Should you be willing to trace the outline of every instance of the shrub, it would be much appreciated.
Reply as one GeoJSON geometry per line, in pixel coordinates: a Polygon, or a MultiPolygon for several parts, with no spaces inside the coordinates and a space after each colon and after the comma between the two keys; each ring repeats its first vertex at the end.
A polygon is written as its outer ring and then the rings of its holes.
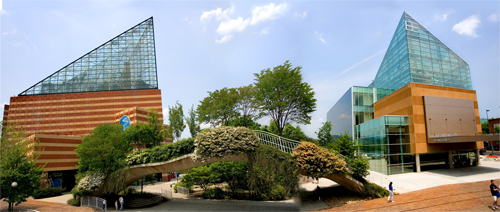
{"type": "Polygon", "coordinates": [[[342,174],[349,173],[348,167],[346,161],[340,156],[334,153],[329,152],[315,144],[310,142],[301,142],[294,150],[292,154],[296,160],[301,171],[303,175],[314,177],[321,177],[338,174],[342,174]]]}
{"type": "Polygon", "coordinates": [[[298,168],[296,163],[292,156],[288,154],[267,146],[261,145],[250,155],[248,177],[248,188],[253,199],[264,200],[272,200],[285,199],[290,197],[296,193],[298,189],[298,168]]]}
{"type": "Polygon", "coordinates": [[[179,193],[178,192],[177,188],[180,187],[184,187],[190,190],[191,190],[191,186],[193,185],[190,185],[185,182],[182,181],[177,183],[173,186],[175,187],[173,188],[175,193],[179,193]]]}
{"type": "Polygon", "coordinates": [[[64,189],[59,187],[41,187],[36,189],[33,195],[33,198],[36,199],[50,197],[62,195],[64,189]]]}
{"type": "Polygon", "coordinates": [[[352,176],[357,179],[360,180],[367,176],[369,173],[368,168],[369,170],[369,164],[368,159],[363,156],[359,155],[358,155],[353,158],[348,160],[349,167],[352,172],[352,176]]]}
{"type": "Polygon", "coordinates": [[[151,148],[145,149],[135,150],[127,155],[126,159],[125,159],[128,165],[135,165],[140,164],[157,162],[166,161],[194,152],[194,138],[186,138],[170,144],[162,145],[151,148]]]}
{"type": "Polygon", "coordinates": [[[214,183],[221,182],[225,182],[228,184],[230,191],[234,194],[237,189],[247,189],[247,181],[248,163],[244,162],[232,161],[227,162],[218,162],[210,164],[210,168],[212,172],[216,175],[214,183]]]}
{"type": "Polygon", "coordinates": [[[211,188],[206,190],[205,190],[202,195],[203,198],[206,199],[224,199],[225,197],[225,192],[220,188],[211,188]]]}
{"type": "Polygon", "coordinates": [[[78,198],[74,199],[76,198],[72,198],[72,199],[67,200],[67,204],[74,206],[80,206],[80,199],[78,198]]]}
{"type": "Polygon", "coordinates": [[[72,193],[75,195],[79,196],[83,196],[91,194],[97,191],[104,183],[106,177],[104,174],[98,173],[92,173],[86,175],[79,180],[76,186],[72,189],[72,193]]]}
{"type": "Polygon", "coordinates": [[[207,159],[213,157],[222,157],[228,155],[239,153],[246,153],[254,151],[257,146],[258,138],[254,132],[247,128],[243,127],[227,127],[223,127],[203,130],[203,131],[197,134],[195,141],[195,152],[197,156],[202,159],[207,159]]]}
{"type": "Polygon", "coordinates": [[[218,173],[214,173],[210,168],[209,166],[202,166],[193,168],[183,177],[182,182],[183,182],[190,187],[193,185],[199,185],[202,189],[206,189],[208,185],[221,182],[219,178],[218,180],[218,173]]]}
{"type": "Polygon", "coordinates": [[[382,187],[373,183],[367,182],[365,182],[364,185],[364,190],[363,194],[368,197],[377,198],[379,198],[384,197],[389,195],[389,191],[382,187]]]}

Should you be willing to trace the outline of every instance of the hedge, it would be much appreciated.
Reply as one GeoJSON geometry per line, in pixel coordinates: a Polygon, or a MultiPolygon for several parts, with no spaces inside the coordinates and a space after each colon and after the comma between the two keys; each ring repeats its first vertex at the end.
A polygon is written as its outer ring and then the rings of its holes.
{"type": "Polygon", "coordinates": [[[321,177],[338,174],[350,174],[347,163],[342,157],[334,153],[328,151],[311,142],[302,142],[296,147],[295,147],[292,154],[296,160],[301,171],[305,175],[313,177],[321,177]]]}
{"type": "Polygon", "coordinates": [[[258,138],[255,133],[251,130],[247,128],[243,127],[232,127],[224,126],[224,127],[208,129],[204,130],[197,134],[195,141],[195,152],[197,157],[202,159],[206,159],[214,157],[225,157],[223,156],[239,153],[249,153],[254,151],[258,144],[258,138]]]}
{"type": "Polygon", "coordinates": [[[177,157],[192,153],[194,150],[194,138],[186,138],[170,144],[162,145],[151,148],[135,150],[127,155],[126,159],[127,165],[134,165],[141,164],[158,162],[167,161],[177,157]]]}

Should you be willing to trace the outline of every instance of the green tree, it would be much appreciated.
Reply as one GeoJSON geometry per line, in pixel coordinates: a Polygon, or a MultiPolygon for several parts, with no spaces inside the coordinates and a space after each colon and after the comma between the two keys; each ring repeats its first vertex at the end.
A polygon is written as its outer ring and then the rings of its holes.
{"type": "Polygon", "coordinates": [[[332,142],[333,137],[331,134],[332,129],[332,125],[331,122],[327,121],[325,122],[324,122],[317,133],[318,141],[321,146],[326,147],[332,142]]]}
{"type": "Polygon", "coordinates": [[[78,145],[76,151],[79,157],[78,169],[80,174],[91,173],[98,173],[109,174],[125,166],[126,166],[125,158],[126,154],[130,151],[131,147],[124,139],[124,133],[120,125],[105,124],[96,127],[91,134],[84,137],[82,144],[78,145]]]}
{"type": "Polygon", "coordinates": [[[489,134],[490,132],[490,131],[489,127],[488,122],[482,122],[481,125],[482,129],[482,133],[485,134],[489,134]]]}
{"type": "Polygon", "coordinates": [[[8,202],[8,209],[12,210],[14,205],[18,205],[32,195],[39,185],[42,171],[42,167],[36,167],[35,162],[35,157],[30,156],[31,148],[23,132],[17,130],[12,127],[7,127],[3,129],[2,135],[0,139],[0,198],[4,201],[8,202]],[[13,186],[13,182],[17,183],[17,186],[13,186]]]}
{"type": "Polygon", "coordinates": [[[295,127],[290,124],[287,124],[283,130],[282,136],[293,140],[300,141],[305,140],[308,138],[298,125],[295,127]]]}
{"type": "Polygon", "coordinates": [[[203,123],[209,123],[214,127],[224,125],[222,126],[228,125],[228,122],[232,119],[238,117],[238,113],[236,110],[237,105],[236,105],[239,100],[238,93],[237,89],[233,88],[223,88],[223,89],[212,91],[214,92],[209,92],[209,95],[203,99],[197,107],[198,120],[203,123]]]}
{"type": "Polygon", "coordinates": [[[201,167],[197,167],[193,168],[183,177],[182,182],[189,186],[195,185],[199,185],[204,191],[206,189],[208,185],[221,182],[221,180],[217,177],[219,177],[218,173],[213,172],[211,168],[208,166],[199,166],[201,167]]]}
{"type": "Polygon", "coordinates": [[[310,114],[315,111],[316,105],[316,100],[314,97],[314,92],[309,84],[303,81],[300,66],[293,67],[287,60],[283,65],[279,65],[272,68],[263,70],[259,73],[255,74],[256,79],[254,84],[255,88],[255,101],[257,109],[262,112],[263,115],[267,115],[275,122],[278,129],[278,135],[282,135],[283,129],[285,128],[286,124],[292,121],[298,123],[305,124],[309,124],[311,119],[310,114]]]}
{"type": "Polygon", "coordinates": [[[339,137],[334,139],[334,143],[333,147],[335,151],[344,156],[348,158],[354,158],[354,157],[356,154],[358,147],[355,143],[350,137],[349,135],[345,134],[344,134],[339,137]]]}
{"type": "Polygon", "coordinates": [[[152,126],[149,124],[139,123],[131,126],[126,130],[125,129],[124,137],[125,141],[130,144],[137,146],[144,146],[148,148],[158,145],[163,140],[160,131],[158,131],[152,126]]]}
{"type": "Polygon", "coordinates": [[[188,115],[185,120],[190,132],[191,136],[194,137],[195,137],[198,132],[200,132],[200,126],[197,120],[197,115],[193,105],[189,111],[188,110],[188,115]]]}
{"type": "Polygon", "coordinates": [[[246,127],[250,129],[259,130],[261,127],[261,125],[253,120],[247,116],[248,117],[242,116],[240,116],[236,118],[230,120],[227,125],[230,126],[239,127],[237,126],[246,127]]]}
{"type": "Polygon", "coordinates": [[[246,127],[247,127],[252,125],[256,119],[260,118],[262,116],[261,115],[257,109],[257,107],[255,99],[255,89],[253,85],[250,85],[246,86],[240,87],[236,89],[238,94],[238,100],[236,104],[236,110],[239,112],[240,120],[247,121],[242,123],[245,124],[249,124],[248,126],[246,125],[242,125],[246,127]]]}
{"type": "Polygon", "coordinates": [[[175,106],[169,107],[169,120],[171,129],[175,140],[179,139],[186,126],[184,122],[184,118],[183,109],[181,104],[177,102],[175,106]]]}

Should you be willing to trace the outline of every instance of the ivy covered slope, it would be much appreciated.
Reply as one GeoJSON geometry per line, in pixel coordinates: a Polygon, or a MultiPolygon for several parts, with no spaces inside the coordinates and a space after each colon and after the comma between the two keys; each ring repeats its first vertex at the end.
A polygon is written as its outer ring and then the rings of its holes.
{"type": "Polygon", "coordinates": [[[194,152],[194,138],[187,138],[178,141],[174,143],[164,145],[156,146],[152,148],[141,149],[139,150],[135,150],[127,155],[126,159],[127,165],[135,165],[148,163],[161,162],[166,161],[194,152]]]}

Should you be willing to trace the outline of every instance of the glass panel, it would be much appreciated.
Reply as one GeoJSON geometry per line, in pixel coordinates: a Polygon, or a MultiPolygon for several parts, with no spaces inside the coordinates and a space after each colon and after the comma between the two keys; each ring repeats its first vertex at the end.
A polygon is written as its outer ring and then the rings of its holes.
{"type": "Polygon", "coordinates": [[[153,25],[153,19],[149,18],[81,57],[20,94],[21,95],[30,95],[98,91],[122,90],[133,89],[147,89],[158,88],[157,84],[156,61],[154,42],[153,25]]]}

